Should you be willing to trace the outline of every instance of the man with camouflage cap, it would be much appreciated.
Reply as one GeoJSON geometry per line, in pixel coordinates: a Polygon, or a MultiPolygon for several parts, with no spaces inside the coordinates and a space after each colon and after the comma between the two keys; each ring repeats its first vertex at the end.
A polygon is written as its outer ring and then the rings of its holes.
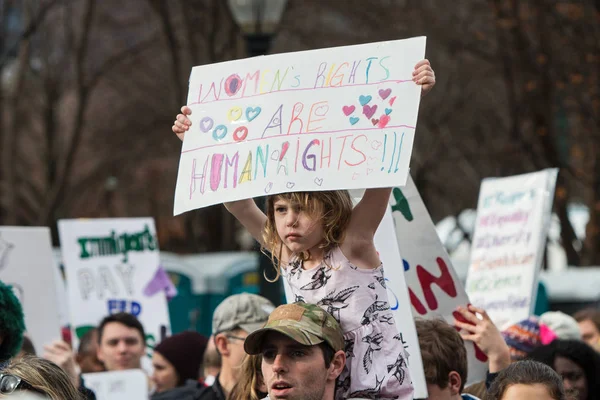
{"type": "Polygon", "coordinates": [[[262,354],[261,371],[271,400],[285,399],[290,400],[334,400],[336,381],[343,370],[346,360],[344,348],[345,344],[342,331],[335,318],[316,305],[298,302],[280,306],[272,312],[265,326],[249,335],[244,344],[245,351],[251,355],[262,354]]]}

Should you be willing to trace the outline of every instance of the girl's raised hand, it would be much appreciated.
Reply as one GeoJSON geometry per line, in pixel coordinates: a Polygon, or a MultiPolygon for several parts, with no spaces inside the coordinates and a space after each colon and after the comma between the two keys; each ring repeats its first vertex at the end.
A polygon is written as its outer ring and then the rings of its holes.
{"type": "Polygon", "coordinates": [[[178,138],[182,141],[184,140],[185,132],[188,131],[191,125],[191,121],[188,117],[192,112],[190,108],[184,105],[181,109],[181,113],[177,115],[171,130],[176,134],[178,138]]]}
{"type": "Polygon", "coordinates": [[[435,74],[430,64],[429,60],[425,59],[418,63],[415,67],[413,71],[413,81],[422,87],[421,97],[425,96],[433,87],[436,83],[435,78],[435,74]]]}

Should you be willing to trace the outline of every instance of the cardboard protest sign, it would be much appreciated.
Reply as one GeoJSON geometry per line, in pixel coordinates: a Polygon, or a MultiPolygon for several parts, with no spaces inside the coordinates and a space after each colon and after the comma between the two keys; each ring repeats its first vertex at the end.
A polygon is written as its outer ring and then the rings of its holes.
{"type": "Polygon", "coordinates": [[[82,374],[86,387],[95,392],[97,400],[146,400],[149,398],[148,393],[148,376],[141,370],[126,370],[122,371],[105,372],[82,374]]]}
{"type": "MultiPolygon", "coordinates": [[[[391,197],[392,214],[395,222],[396,233],[399,247],[413,315],[416,318],[442,318],[452,325],[455,318],[462,321],[462,316],[454,310],[459,306],[466,306],[470,303],[467,295],[436,232],[435,227],[411,177],[404,188],[394,188],[391,197]]],[[[474,383],[484,379],[487,368],[487,357],[473,342],[465,342],[468,358],[468,383],[474,383]]],[[[386,274],[391,280],[396,279],[394,275],[400,268],[386,268],[386,274]]]]}
{"type": "Polygon", "coordinates": [[[466,283],[467,292],[474,305],[484,308],[498,327],[502,329],[514,323],[527,318],[532,314],[538,285],[538,277],[547,236],[557,174],[557,169],[548,169],[539,172],[503,178],[489,178],[482,181],[478,205],[477,216],[471,250],[471,261],[466,283]]]}
{"type": "Polygon", "coordinates": [[[0,280],[6,284],[12,286],[15,294],[22,304],[25,317],[26,330],[34,345],[36,351],[41,351],[43,346],[61,338],[61,330],[56,290],[56,266],[52,251],[50,231],[47,227],[0,227],[0,280]]]}
{"type": "Polygon", "coordinates": [[[421,88],[412,81],[412,69],[425,55],[425,36],[411,39],[267,56],[196,67],[192,71],[189,84],[188,105],[192,110],[192,127],[186,134],[182,148],[175,197],[174,214],[223,202],[284,192],[381,187],[404,184],[407,176],[418,112],[421,88]]]}
{"type": "Polygon", "coordinates": [[[159,264],[159,252],[153,218],[128,218],[123,219],[59,220],[59,230],[68,291],[69,307],[75,342],[90,328],[98,325],[105,316],[118,312],[127,312],[136,316],[144,327],[146,334],[146,343],[150,350],[170,332],[169,316],[165,292],[169,285],[161,279],[162,273],[159,264]]]}
{"type": "Polygon", "coordinates": [[[405,344],[405,348],[409,355],[407,362],[415,391],[414,398],[427,398],[428,395],[420,349],[410,304],[408,289],[405,279],[401,254],[399,250],[391,209],[388,209],[375,235],[375,244],[385,269],[385,277],[391,309],[394,313],[394,317],[402,340],[405,344]]]}

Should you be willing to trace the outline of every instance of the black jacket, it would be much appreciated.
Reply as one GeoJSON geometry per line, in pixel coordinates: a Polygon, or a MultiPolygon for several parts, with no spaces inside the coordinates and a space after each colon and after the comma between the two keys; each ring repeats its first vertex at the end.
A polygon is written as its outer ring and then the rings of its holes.
{"type": "MultiPolygon", "coordinates": [[[[198,381],[188,380],[185,385],[163,392],[153,394],[149,400],[199,400],[212,399],[212,397],[204,397],[207,392],[212,388],[208,387],[198,381]]],[[[224,396],[221,400],[225,400],[224,396]]]]}

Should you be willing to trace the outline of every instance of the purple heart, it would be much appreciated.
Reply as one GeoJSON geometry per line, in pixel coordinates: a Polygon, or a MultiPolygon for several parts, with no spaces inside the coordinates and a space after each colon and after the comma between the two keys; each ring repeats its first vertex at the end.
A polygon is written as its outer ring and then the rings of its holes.
{"type": "Polygon", "coordinates": [[[366,105],[363,106],[363,111],[364,115],[368,118],[371,118],[375,113],[377,109],[377,105],[372,106],[366,105]]]}
{"type": "Polygon", "coordinates": [[[391,94],[391,89],[389,88],[387,89],[380,89],[378,92],[381,98],[384,100],[391,94]]]}

